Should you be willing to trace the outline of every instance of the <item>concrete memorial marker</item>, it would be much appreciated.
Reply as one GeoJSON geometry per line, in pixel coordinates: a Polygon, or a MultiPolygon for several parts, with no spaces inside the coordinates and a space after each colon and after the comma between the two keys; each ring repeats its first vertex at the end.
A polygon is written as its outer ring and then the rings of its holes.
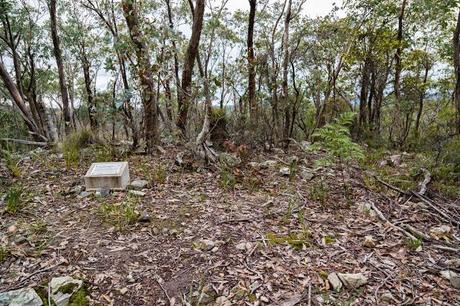
{"type": "Polygon", "coordinates": [[[130,180],[129,175],[129,168],[127,162],[106,162],[104,163],[93,163],[84,177],[86,189],[88,191],[92,191],[102,189],[125,190],[130,180]]]}

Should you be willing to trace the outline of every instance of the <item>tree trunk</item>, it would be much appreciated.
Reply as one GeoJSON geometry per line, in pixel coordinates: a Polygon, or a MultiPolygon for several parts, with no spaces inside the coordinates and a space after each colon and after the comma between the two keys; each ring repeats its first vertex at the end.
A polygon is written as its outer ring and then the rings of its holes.
{"type": "Polygon", "coordinates": [[[202,28],[205,4],[205,0],[197,0],[195,9],[194,10],[194,16],[193,20],[192,33],[186,53],[186,56],[182,76],[181,88],[178,103],[179,112],[178,113],[177,125],[185,137],[186,133],[186,126],[191,93],[191,85],[193,69],[198,50],[202,28]]]}
{"type": "Polygon", "coordinates": [[[289,130],[291,117],[290,110],[289,94],[288,85],[288,71],[290,54],[289,45],[289,31],[291,16],[291,10],[292,0],[288,0],[288,4],[286,9],[286,13],[284,25],[283,44],[283,52],[284,50],[282,67],[283,69],[283,75],[282,88],[284,108],[285,117],[284,126],[284,131],[283,135],[286,142],[286,147],[288,146],[289,130]]]}
{"type": "Polygon", "coordinates": [[[66,134],[70,133],[72,129],[71,122],[71,114],[69,106],[69,98],[66,79],[64,70],[64,66],[62,56],[62,52],[60,48],[60,40],[58,34],[57,26],[56,7],[56,0],[50,0],[49,4],[49,8],[51,23],[51,33],[53,44],[53,48],[54,54],[58,68],[60,90],[63,106],[63,114],[66,134]]]}
{"type": "Polygon", "coordinates": [[[360,95],[359,113],[358,124],[359,130],[361,133],[361,130],[365,127],[366,123],[367,114],[366,109],[368,101],[369,90],[370,72],[370,61],[368,57],[366,57],[363,67],[362,72],[361,90],[360,95]]]}
{"type": "Polygon", "coordinates": [[[45,135],[41,134],[37,124],[34,120],[31,114],[27,108],[23,99],[17,87],[12,79],[6,70],[3,63],[0,60],[0,76],[3,81],[5,86],[9,92],[13,100],[18,107],[21,115],[25,122],[29,130],[36,140],[44,141],[48,141],[45,135]]]}
{"type": "Polygon", "coordinates": [[[82,62],[84,78],[85,87],[87,98],[87,107],[90,124],[91,130],[94,132],[96,132],[98,124],[97,121],[97,112],[96,107],[94,104],[94,99],[92,90],[91,85],[91,80],[90,71],[91,65],[86,55],[84,46],[82,46],[82,62]]]}
{"type": "Polygon", "coordinates": [[[140,29],[138,13],[137,8],[133,0],[123,0],[122,5],[124,13],[131,39],[134,44],[138,63],[138,75],[142,90],[142,98],[144,109],[144,129],[145,133],[146,149],[148,153],[152,153],[154,145],[158,143],[159,139],[158,124],[158,118],[154,83],[151,70],[150,69],[150,62],[147,48],[144,43],[143,34],[140,29]]]}
{"type": "Polygon", "coordinates": [[[419,103],[419,107],[417,113],[415,127],[415,135],[418,139],[419,135],[419,131],[421,116],[422,116],[425,96],[426,87],[428,79],[428,75],[430,68],[429,64],[425,66],[425,70],[422,87],[420,91],[419,103]]]}
{"type": "Polygon", "coordinates": [[[247,41],[248,71],[248,99],[250,111],[250,117],[253,128],[257,123],[257,112],[255,96],[255,89],[256,83],[255,79],[256,77],[255,66],[254,43],[254,29],[255,19],[257,0],[249,0],[250,7],[248,29],[247,41]]]}
{"type": "Polygon", "coordinates": [[[458,134],[460,134],[460,11],[459,11],[456,28],[454,34],[453,39],[454,55],[453,53],[456,82],[454,96],[455,105],[457,110],[457,118],[456,129],[458,134]]]}
{"type": "Polygon", "coordinates": [[[402,64],[403,42],[403,26],[405,11],[407,0],[403,0],[402,3],[398,20],[398,25],[397,42],[398,44],[395,56],[395,78],[394,83],[395,101],[394,118],[393,125],[392,129],[394,134],[396,135],[394,139],[399,148],[402,144],[402,135],[401,108],[401,91],[400,86],[401,80],[402,64]]]}

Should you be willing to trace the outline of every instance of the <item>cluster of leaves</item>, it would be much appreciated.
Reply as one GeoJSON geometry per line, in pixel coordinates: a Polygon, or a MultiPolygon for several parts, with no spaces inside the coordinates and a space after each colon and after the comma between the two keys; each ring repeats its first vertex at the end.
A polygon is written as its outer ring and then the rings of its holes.
{"type": "Polygon", "coordinates": [[[66,167],[69,168],[73,166],[77,165],[80,158],[80,153],[81,149],[88,145],[90,143],[92,135],[90,131],[84,129],[73,133],[67,137],[62,143],[62,150],[64,159],[66,163],[66,167]]]}
{"type": "Polygon", "coordinates": [[[355,114],[351,112],[346,112],[332,122],[317,130],[313,135],[313,138],[318,141],[311,147],[313,151],[318,151],[324,148],[327,157],[321,161],[323,162],[329,163],[337,161],[347,163],[353,160],[361,160],[365,157],[362,148],[356,143],[352,141],[349,127],[352,125],[355,114]]]}

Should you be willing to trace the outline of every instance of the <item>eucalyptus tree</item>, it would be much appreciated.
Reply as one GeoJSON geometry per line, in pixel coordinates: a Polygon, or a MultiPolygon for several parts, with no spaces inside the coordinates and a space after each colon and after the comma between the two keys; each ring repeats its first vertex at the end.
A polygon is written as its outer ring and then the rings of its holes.
{"type": "Polygon", "coordinates": [[[66,134],[70,134],[73,129],[72,124],[72,117],[69,99],[69,95],[67,86],[67,82],[64,67],[64,60],[62,54],[61,44],[60,39],[58,32],[57,5],[56,0],[49,0],[48,5],[50,17],[51,35],[53,43],[53,50],[58,70],[60,91],[62,102],[63,109],[64,125],[66,134]]]}
{"type": "Polygon", "coordinates": [[[122,6],[130,36],[134,46],[137,59],[137,72],[141,87],[143,107],[144,107],[144,134],[147,152],[152,152],[155,144],[159,143],[158,113],[157,112],[157,99],[155,90],[155,86],[152,73],[149,55],[149,51],[146,45],[146,40],[140,22],[138,2],[131,0],[122,0],[122,6]]]}

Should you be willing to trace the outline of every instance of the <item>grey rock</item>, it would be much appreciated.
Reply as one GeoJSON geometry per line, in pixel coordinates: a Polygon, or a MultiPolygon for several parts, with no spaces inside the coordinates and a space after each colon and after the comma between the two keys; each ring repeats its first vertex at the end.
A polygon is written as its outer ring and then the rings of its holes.
{"type": "Polygon", "coordinates": [[[39,306],[43,305],[42,301],[34,289],[30,288],[23,288],[21,289],[0,293],[0,305],[19,306],[39,306]]]}
{"type": "Polygon", "coordinates": [[[446,265],[452,268],[458,268],[456,269],[460,268],[460,258],[455,258],[457,259],[451,259],[446,261],[446,265]]]}
{"type": "Polygon", "coordinates": [[[223,164],[227,166],[232,168],[238,166],[240,163],[241,165],[241,159],[238,157],[228,153],[221,153],[219,156],[219,161],[223,164]]]}
{"type": "Polygon", "coordinates": [[[82,281],[73,278],[69,276],[65,276],[63,277],[56,277],[52,279],[50,283],[51,291],[51,297],[56,304],[56,306],[68,306],[71,296],[75,293],[82,287],[83,283],[82,281]],[[67,290],[66,289],[64,293],[60,290],[65,286],[67,290]],[[68,292],[70,287],[72,292],[68,292]]]}
{"type": "Polygon", "coordinates": [[[110,193],[110,189],[105,188],[101,188],[97,190],[95,194],[97,195],[95,196],[101,197],[105,197],[109,195],[110,193]]]}
{"type": "Polygon", "coordinates": [[[337,273],[330,273],[327,278],[332,287],[335,292],[340,292],[343,286],[343,285],[338,276],[337,273]]]}
{"type": "Polygon", "coordinates": [[[70,193],[76,194],[80,194],[83,190],[83,187],[80,185],[78,185],[74,187],[70,190],[70,193]]]}
{"type": "Polygon", "coordinates": [[[79,196],[82,198],[85,198],[91,195],[91,192],[86,191],[82,191],[79,196]]]}
{"type": "Polygon", "coordinates": [[[311,146],[311,143],[307,141],[301,141],[300,144],[300,148],[301,146],[302,150],[306,151],[310,151],[309,150],[311,146]]]}
{"type": "Polygon", "coordinates": [[[386,292],[384,293],[383,293],[381,297],[381,301],[388,303],[390,303],[394,301],[394,298],[391,292],[386,292]]]}
{"type": "Polygon", "coordinates": [[[141,191],[135,190],[129,190],[128,193],[130,195],[138,197],[143,197],[147,194],[146,193],[141,191]]]}
{"type": "Polygon", "coordinates": [[[139,222],[146,223],[151,222],[152,219],[150,214],[148,212],[144,212],[139,216],[138,221],[139,222]]]}
{"type": "Polygon", "coordinates": [[[269,160],[265,161],[261,163],[260,162],[260,167],[264,169],[271,168],[271,167],[275,167],[277,165],[277,161],[275,160],[269,160]]]}
{"type": "Polygon", "coordinates": [[[250,162],[248,163],[249,167],[250,167],[257,170],[261,168],[261,165],[259,163],[255,162],[250,162]]]}
{"type": "Polygon", "coordinates": [[[290,174],[291,173],[289,168],[288,167],[284,167],[280,169],[279,172],[282,176],[289,176],[290,174]]]}
{"type": "Polygon", "coordinates": [[[309,181],[313,179],[315,175],[314,174],[311,170],[307,169],[303,169],[300,173],[301,177],[305,180],[309,181]]]}
{"type": "Polygon", "coordinates": [[[441,239],[448,236],[451,232],[451,227],[447,225],[441,225],[443,226],[434,227],[430,229],[430,235],[436,239],[441,239]]]}
{"type": "Polygon", "coordinates": [[[402,155],[398,154],[394,155],[391,155],[390,157],[390,161],[393,166],[400,166],[401,164],[402,159],[402,155]]]}
{"type": "Polygon", "coordinates": [[[453,288],[460,289],[460,274],[450,270],[445,270],[440,272],[441,276],[446,279],[449,280],[453,288]]]}
{"type": "Polygon", "coordinates": [[[136,190],[141,190],[147,187],[149,183],[148,181],[144,180],[135,180],[134,179],[128,187],[128,188],[136,190]]]}
{"type": "Polygon", "coordinates": [[[350,289],[354,289],[362,286],[366,284],[367,284],[368,280],[362,273],[358,273],[354,274],[350,273],[337,273],[338,277],[346,288],[350,289]]]}

